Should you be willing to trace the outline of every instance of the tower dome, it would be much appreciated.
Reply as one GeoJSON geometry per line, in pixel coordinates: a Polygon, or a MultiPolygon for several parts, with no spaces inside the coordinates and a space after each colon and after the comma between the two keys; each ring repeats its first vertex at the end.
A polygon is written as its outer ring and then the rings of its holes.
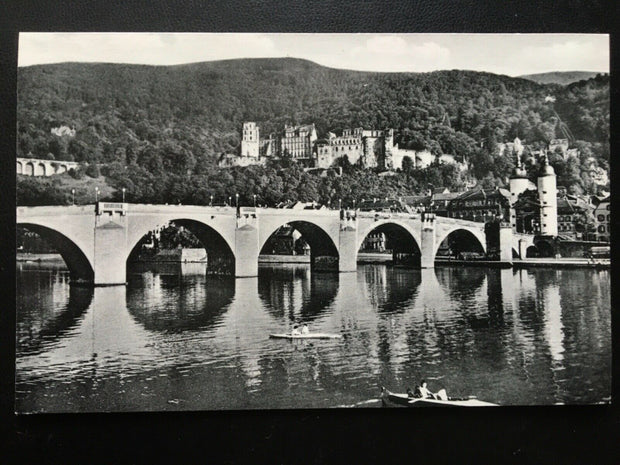
{"type": "Polygon", "coordinates": [[[515,166],[515,168],[513,169],[510,177],[511,179],[516,178],[527,178],[527,174],[525,170],[524,170],[522,166],[515,166]]]}
{"type": "Polygon", "coordinates": [[[510,179],[512,179],[527,178],[527,174],[524,168],[523,167],[521,160],[521,155],[519,151],[515,150],[515,166],[511,174],[510,179]]]}
{"type": "Polygon", "coordinates": [[[555,176],[555,173],[553,168],[549,163],[546,151],[543,155],[543,163],[541,167],[539,172],[539,176],[555,176]]]}

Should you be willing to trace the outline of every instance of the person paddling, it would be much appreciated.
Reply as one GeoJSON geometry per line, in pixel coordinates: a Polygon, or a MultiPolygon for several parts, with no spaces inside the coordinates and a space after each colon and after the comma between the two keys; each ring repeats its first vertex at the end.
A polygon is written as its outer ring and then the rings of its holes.
{"type": "Polygon", "coordinates": [[[299,330],[298,325],[294,325],[293,328],[292,332],[292,336],[296,336],[301,335],[300,331],[299,330]]]}
{"type": "Polygon", "coordinates": [[[422,380],[416,390],[417,397],[423,398],[424,399],[429,398],[433,399],[435,398],[434,394],[429,391],[427,387],[427,384],[425,380],[422,380]]]}

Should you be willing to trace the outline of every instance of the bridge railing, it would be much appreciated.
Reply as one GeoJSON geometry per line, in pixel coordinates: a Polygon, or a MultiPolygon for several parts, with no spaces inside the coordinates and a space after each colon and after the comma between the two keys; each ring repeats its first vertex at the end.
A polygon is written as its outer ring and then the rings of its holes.
{"type": "Polygon", "coordinates": [[[62,206],[64,205],[52,206],[35,206],[31,207],[23,206],[16,207],[16,213],[18,217],[23,216],[47,216],[72,215],[93,214],[95,211],[95,204],[88,204],[86,205],[70,205],[62,206]]]}

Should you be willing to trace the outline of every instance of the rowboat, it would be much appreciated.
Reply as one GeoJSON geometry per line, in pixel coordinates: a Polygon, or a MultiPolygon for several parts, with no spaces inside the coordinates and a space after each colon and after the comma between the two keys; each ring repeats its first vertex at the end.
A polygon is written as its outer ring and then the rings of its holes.
{"type": "Polygon", "coordinates": [[[269,337],[275,339],[287,339],[291,340],[296,339],[331,339],[340,338],[343,336],[339,334],[321,333],[311,333],[305,334],[293,335],[289,333],[282,333],[278,334],[270,334],[269,337]]]}
{"type": "Polygon", "coordinates": [[[406,394],[396,393],[392,393],[384,387],[382,387],[381,399],[384,406],[426,407],[473,407],[496,406],[499,404],[496,404],[479,400],[472,396],[465,398],[452,398],[448,397],[447,400],[443,400],[427,398],[414,398],[410,397],[406,394]]]}

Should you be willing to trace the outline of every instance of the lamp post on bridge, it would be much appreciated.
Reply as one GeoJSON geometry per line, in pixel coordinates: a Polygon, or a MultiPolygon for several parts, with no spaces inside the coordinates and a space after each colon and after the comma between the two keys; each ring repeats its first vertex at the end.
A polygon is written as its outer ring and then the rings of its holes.
{"type": "Polygon", "coordinates": [[[95,188],[96,198],[96,203],[98,203],[99,195],[99,188],[97,187],[95,188]]]}
{"type": "Polygon", "coordinates": [[[75,189],[73,188],[71,189],[72,197],[72,205],[75,205],[75,189]]]}
{"type": "Polygon", "coordinates": [[[125,203],[125,195],[126,189],[124,186],[122,189],[122,202],[125,203]]]}
{"type": "Polygon", "coordinates": [[[210,195],[210,202],[209,206],[212,206],[213,202],[213,195],[210,195]]]}
{"type": "Polygon", "coordinates": [[[232,197],[230,196],[228,196],[228,206],[232,206],[232,199],[231,201],[232,197]]]}
{"type": "Polygon", "coordinates": [[[253,194],[253,204],[255,208],[256,206],[256,194],[253,194]]]}
{"type": "Polygon", "coordinates": [[[236,206],[238,209],[239,205],[239,195],[237,192],[235,195],[236,202],[236,206]]]}

